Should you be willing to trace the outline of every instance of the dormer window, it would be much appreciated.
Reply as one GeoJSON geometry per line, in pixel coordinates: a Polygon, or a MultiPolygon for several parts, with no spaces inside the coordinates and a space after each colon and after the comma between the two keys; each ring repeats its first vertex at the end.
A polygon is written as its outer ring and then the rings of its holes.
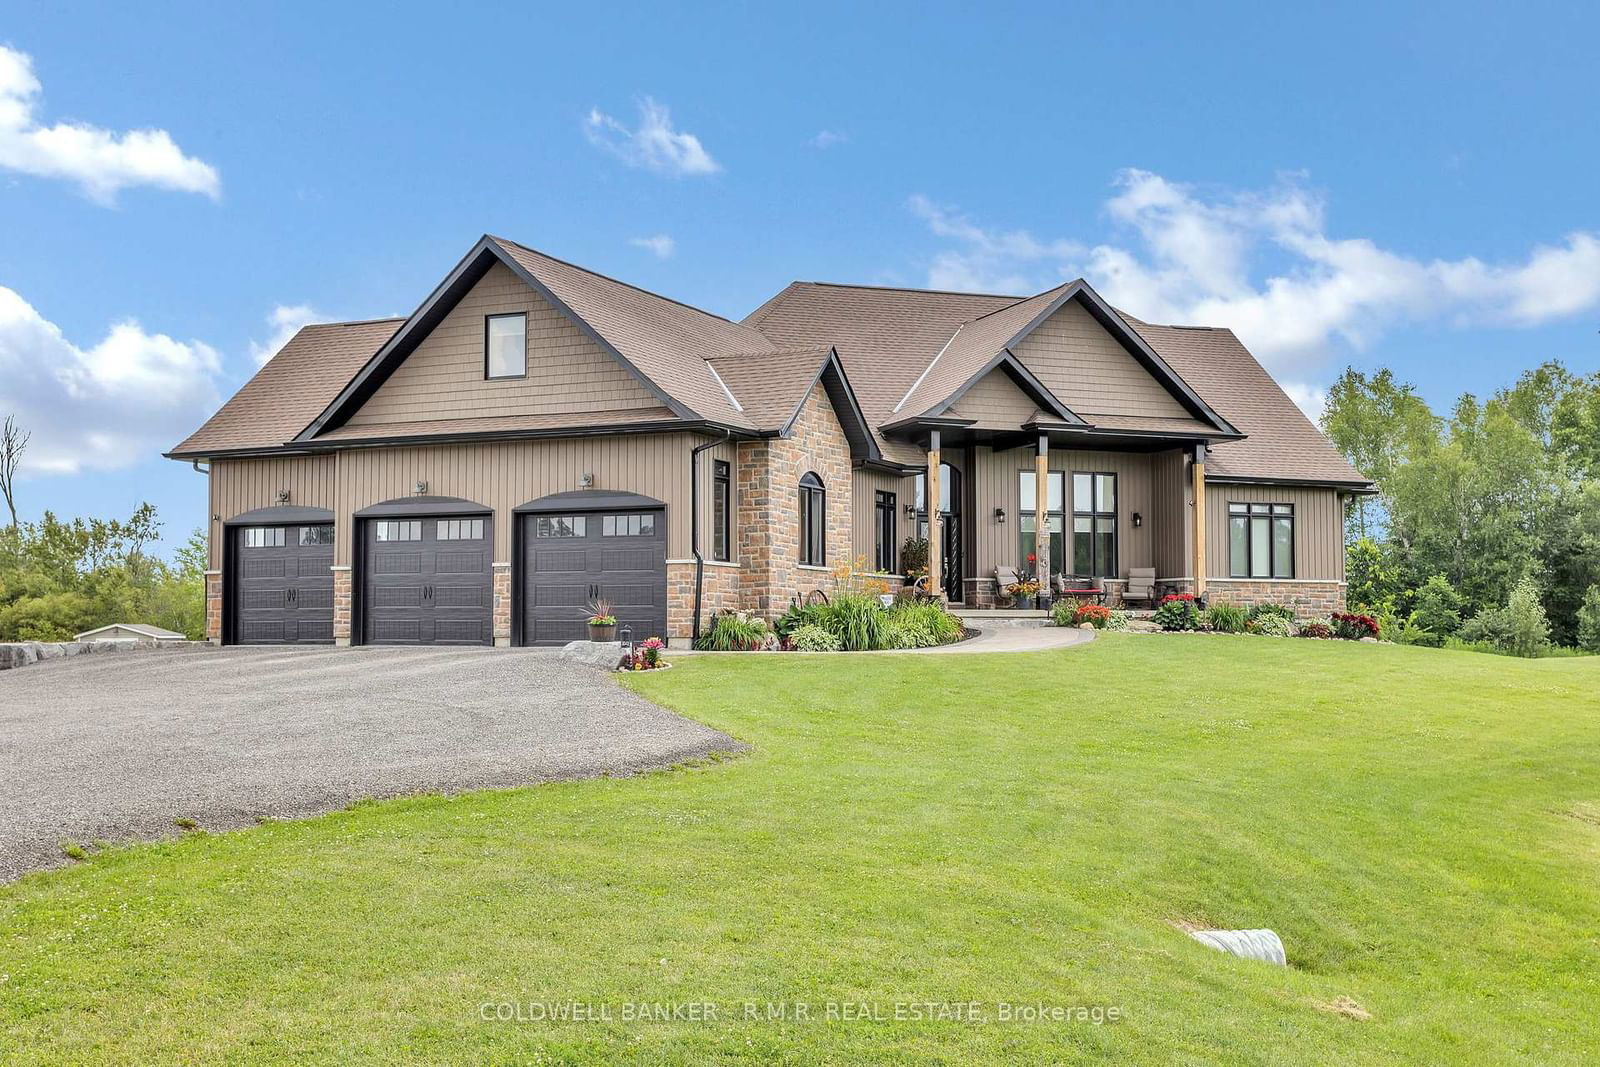
{"type": "Polygon", "coordinates": [[[485,379],[522,378],[527,374],[526,317],[525,313],[486,315],[485,326],[485,379]]]}

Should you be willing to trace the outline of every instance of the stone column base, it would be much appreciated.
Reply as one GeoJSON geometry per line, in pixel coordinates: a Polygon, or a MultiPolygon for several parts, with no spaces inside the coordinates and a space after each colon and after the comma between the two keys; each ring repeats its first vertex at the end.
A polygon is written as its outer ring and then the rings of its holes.
{"type": "Polygon", "coordinates": [[[334,589],[334,610],[333,633],[335,646],[349,646],[352,642],[352,575],[350,566],[335,565],[331,567],[334,589]]]}
{"type": "Polygon", "coordinates": [[[222,639],[222,571],[204,571],[206,635],[207,640],[215,644],[220,644],[222,639]]]}
{"type": "Polygon", "coordinates": [[[492,566],[492,630],[494,645],[498,647],[509,647],[511,643],[512,629],[512,601],[511,564],[507,562],[494,562],[492,566]]]}

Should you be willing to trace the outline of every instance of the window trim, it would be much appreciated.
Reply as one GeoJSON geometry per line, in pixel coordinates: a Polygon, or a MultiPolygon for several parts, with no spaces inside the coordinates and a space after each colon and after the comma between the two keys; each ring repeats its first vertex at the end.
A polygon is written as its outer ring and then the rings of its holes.
{"type": "Polygon", "coordinates": [[[799,528],[798,553],[800,566],[827,567],[827,504],[825,484],[815,472],[807,471],[799,480],[798,491],[799,509],[799,528]],[[820,535],[816,539],[818,543],[813,543],[813,525],[820,525],[820,535]],[[818,517],[819,523],[813,523],[813,514],[818,517]]]}
{"type": "Polygon", "coordinates": [[[1296,514],[1293,503],[1278,501],[1248,501],[1228,500],[1227,505],[1228,529],[1227,553],[1229,578],[1260,581],[1293,581],[1297,575],[1296,514]],[[1256,575],[1249,573],[1254,555],[1254,521],[1255,517],[1265,517],[1268,521],[1267,545],[1267,575],[1256,575]],[[1281,575],[1277,573],[1275,526],[1278,519],[1286,519],[1289,527],[1288,561],[1287,574],[1281,575]],[[1233,528],[1235,517],[1244,519],[1245,543],[1245,573],[1236,573],[1233,564],[1233,528]],[[1234,508],[1244,509],[1236,514],[1234,508]],[[1259,513],[1255,512],[1256,508],[1264,509],[1259,513]],[[1279,514],[1279,508],[1287,510],[1279,514]]]}
{"type": "Polygon", "coordinates": [[[1090,529],[1087,535],[1090,540],[1091,570],[1097,570],[1095,556],[1095,539],[1098,535],[1095,528],[1101,518],[1109,518],[1112,523],[1112,542],[1109,574],[1094,574],[1090,576],[1108,580],[1120,579],[1120,540],[1121,526],[1120,519],[1121,497],[1118,473],[1114,471],[1072,470],[1067,490],[1071,493],[1072,547],[1075,573],[1076,553],[1076,520],[1079,516],[1090,518],[1090,529]],[[1110,478],[1113,489],[1113,508],[1110,512],[1097,510],[1098,484],[1096,480],[1101,477],[1110,478]],[[1085,475],[1091,478],[1089,509],[1084,511],[1078,507],[1075,480],[1077,475],[1085,475]]]}
{"type": "Polygon", "coordinates": [[[503,381],[525,379],[528,374],[528,363],[527,348],[528,336],[527,311],[488,314],[484,315],[483,336],[483,369],[485,381],[503,381]],[[490,373],[490,324],[493,320],[517,317],[522,320],[523,351],[522,356],[522,372],[517,374],[495,375],[490,373]]]}
{"type": "Polygon", "coordinates": [[[712,478],[712,559],[721,562],[731,562],[732,524],[732,500],[731,467],[728,461],[714,459],[712,478]],[[717,506],[720,500],[722,507],[721,522],[717,521],[717,506]]]}
{"type": "Polygon", "coordinates": [[[896,491],[875,490],[874,505],[874,528],[876,540],[875,566],[877,573],[888,574],[897,573],[897,518],[898,504],[896,491]]]}
{"type": "MultiPolygon", "coordinates": [[[[1051,518],[1061,518],[1063,540],[1063,556],[1070,556],[1071,540],[1067,520],[1070,514],[1068,507],[1070,484],[1069,472],[1053,468],[1047,470],[1044,490],[1046,499],[1046,526],[1045,535],[1048,539],[1053,532],[1048,529],[1051,518]],[[1062,479],[1061,510],[1057,511],[1050,510],[1048,505],[1050,481],[1056,478],[1062,479]]],[[[1023,507],[1021,487],[1026,478],[1036,478],[1037,473],[1034,468],[1018,468],[1016,482],[1016,492],[1018,567],[1026,570],[1027,553],[1024,549],[1023,539],[1028,533],[1023,527],[1025,520],[1036,519],[1036,510],[1023,507]]],[[[1050,564],[1052,575],[1069,575],[1073,572],[1066,566],[1068,559],[1056,558],[1053,552],[1050,564]]],[[[1039,533],[1036,529],[1033,533],[1037,547],[1039,533]]],[[[1036,501],[1039,489],[1036,483],[1035,490],[1036,501]]]]}

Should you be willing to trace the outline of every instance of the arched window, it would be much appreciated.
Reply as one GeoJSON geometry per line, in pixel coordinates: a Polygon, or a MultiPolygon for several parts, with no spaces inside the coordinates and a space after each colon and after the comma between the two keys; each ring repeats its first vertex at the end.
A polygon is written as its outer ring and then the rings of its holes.
{"type": "Polygon", "coordinates": [[[807,472],[799,481],[799,546],[800,564],[805,565],[826,566],[826,498],[824,484],[814,472],[807,472]]]}

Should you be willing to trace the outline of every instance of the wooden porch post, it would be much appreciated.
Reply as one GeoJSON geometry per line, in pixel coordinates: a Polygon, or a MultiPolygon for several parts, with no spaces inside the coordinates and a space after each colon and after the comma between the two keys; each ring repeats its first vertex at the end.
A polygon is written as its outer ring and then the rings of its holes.
{"type": "Polygon", "coordinates": [[[1198,445],[1195,449],[1193,462],[1194,514],[1193,542],[1194,546],[1194,591],[1196,596],[1202,596],[1206,589],[1207,554],[1206,549],[1206,516],[1205,445],[1198,445]]]}
{"type": "Polygon", "coordinates": [[[1044,433],[1039,433],[1036,454],[1035,510],[1036,548],[1036,574],[1042,596],[1048,596],[1050,591],[1050,539],[1047,527],[1048,509],[1048,436],[1044,433]]]}
{"type": "Polygon", "coordinates": [[[927,472],[925,480],[925,504],[928,516],[929,542],[928,560],[929,572],[929,595],[942,597],[943,579],[941,493],[941,435],[939,430],[935,429],[930,432],[930,443],[927,458],[927,472]]]}

